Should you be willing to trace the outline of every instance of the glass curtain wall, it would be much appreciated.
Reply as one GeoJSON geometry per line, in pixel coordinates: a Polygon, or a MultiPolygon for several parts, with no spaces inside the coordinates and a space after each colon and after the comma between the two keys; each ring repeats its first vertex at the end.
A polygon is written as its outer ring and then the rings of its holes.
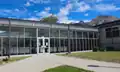
{"type": "MultiPolygon", "coordinates": [[[[13,54],[27,54],[36,53],[37,36],[36,35],[36,28],[19,27],[13,27],[12,25],[11,30],[10,36],[11,38],[11,44],[10,53],[13,54]]],[[[38,37],[42,37],[42,36],[46,37],[50,37],[50,52],[52,53],[67,52],[68,48],[68,29],[50,28],[52,29],[46,28],[38,28],[38,37]]],[[[78,51],[91,50],[93,48],[98,46],[98,43],[97,32],[88,31],[72,30],[70,28],[70,50],[73,51],[78,51]]],[[[0,55],[6,55],[8,46],[9,46],[8,40],[9,28],[8,26],[0,26],[0,55]]]]}
{"type": "MultiPolygon", "coordinates": [[[[74,51],[81,51],[90,50],[95,47],[97,46],[97,39],[98,41],[97,37],[97,33],[96,32],[82,31],[74,30],[70,30],[70,48],[71,52],[74,51]]],[[[51,29],[51,34],[50,43],[51,51],[50,49],[51,53],[66,52],[67,52],[68,46],[68,37],[67,39],[68,30],[66,29],[67,30],[57,29],[51,29]]]]}
{"type": "MultiPolygon", "coordinates": [[[[10,54],[12,55],[21,54],[25,54],[36,53],[36,28],[31,28],[17,27],[13,27],[12,25],[10,35],[10,43],[11,41],[10,50],[10,54]]],[[[0,26],[0,55],[6,55],[7,53],[7,49],[9,45],[9,37],[8,39],[9,31],[9,27],[7,26],[0,26]]]]}

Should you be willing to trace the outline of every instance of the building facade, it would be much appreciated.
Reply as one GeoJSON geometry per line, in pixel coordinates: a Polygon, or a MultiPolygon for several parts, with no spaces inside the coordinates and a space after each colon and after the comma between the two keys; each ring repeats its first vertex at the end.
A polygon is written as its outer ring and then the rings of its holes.
{"type": "Polygon", "coordinates": [[[120,50],[120,20],[116,20],[116,21],[109,22],[98,25],[97,26],[99,31],[99,35],[100,45],[102,48],[107,48],[107,49],[111,48],[115,50],[120,50]]]}
{"type": "Polygon", "coordinates": [[[95,47],[98,46],[98,36],[97,38],[98,29],[86,25],[83,26],[79,24],[79,25],[70,24],[72,25],[61,24],[48,24],[42,23],[38,21],[23,20],[17,19],[0,18],[0,55],[5,55],[9,54],[13,55],[25,54],[44,53],[56,53],[63,52],[74,51],[81,51],[90,50],[95,47]]]}

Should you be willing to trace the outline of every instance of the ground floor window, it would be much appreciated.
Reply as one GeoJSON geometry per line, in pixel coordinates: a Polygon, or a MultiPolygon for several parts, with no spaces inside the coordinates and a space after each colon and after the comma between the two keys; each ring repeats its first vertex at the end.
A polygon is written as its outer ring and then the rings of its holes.
{"type": "MultiPolygon", "coordinates": [[[[17,54],[36,54],[37,52],[37,38],[27,37],[29,38],[27,38],[11,37],[10,40],[11,44],[10,42],[11,46],[10,44],[10,54],[14,55],[17,54]]],[[[70,48],[71,52],[76,51],[81,51],[90,50],[95,47],[97,47],[98,43],[98,40],[95,38],[89,38],[91,39],[87,38],[77,38],[79,39],[75,38],[70,38],[70,48]]],[[[50,53],[54,53],[67,52],[68,50],[68,39],[66,38],[50,38],[49,37],[50,41],[48,45],[50,45],[50,53]]],[[[0,37],[0,55],[6,55],[8,51],[9,45],[9,38],[7,37],[0,37]]]]}

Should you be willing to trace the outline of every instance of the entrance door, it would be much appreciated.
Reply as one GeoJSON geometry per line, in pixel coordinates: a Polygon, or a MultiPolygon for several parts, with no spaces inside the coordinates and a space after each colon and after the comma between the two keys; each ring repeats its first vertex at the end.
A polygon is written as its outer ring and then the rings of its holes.
{"type": "Polygon", "coordinates": [[[42,53],[50,53],[50,39],[47,37],[39,37],[38,40],[38,46],[39,50],[38,48],[39,51],[37,52],[42,53]]]}

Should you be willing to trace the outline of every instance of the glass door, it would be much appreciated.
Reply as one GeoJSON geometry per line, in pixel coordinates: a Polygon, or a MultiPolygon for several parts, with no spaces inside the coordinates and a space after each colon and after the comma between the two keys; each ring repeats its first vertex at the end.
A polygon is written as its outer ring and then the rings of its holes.
{"type": "Polygon", "coordinates": [[[37,52],[42,53],[50,53],[50,39],[46,37],[39,37],[38,40],[38,46],[39,50],[38,48],[39,51],[37,52]]]}

